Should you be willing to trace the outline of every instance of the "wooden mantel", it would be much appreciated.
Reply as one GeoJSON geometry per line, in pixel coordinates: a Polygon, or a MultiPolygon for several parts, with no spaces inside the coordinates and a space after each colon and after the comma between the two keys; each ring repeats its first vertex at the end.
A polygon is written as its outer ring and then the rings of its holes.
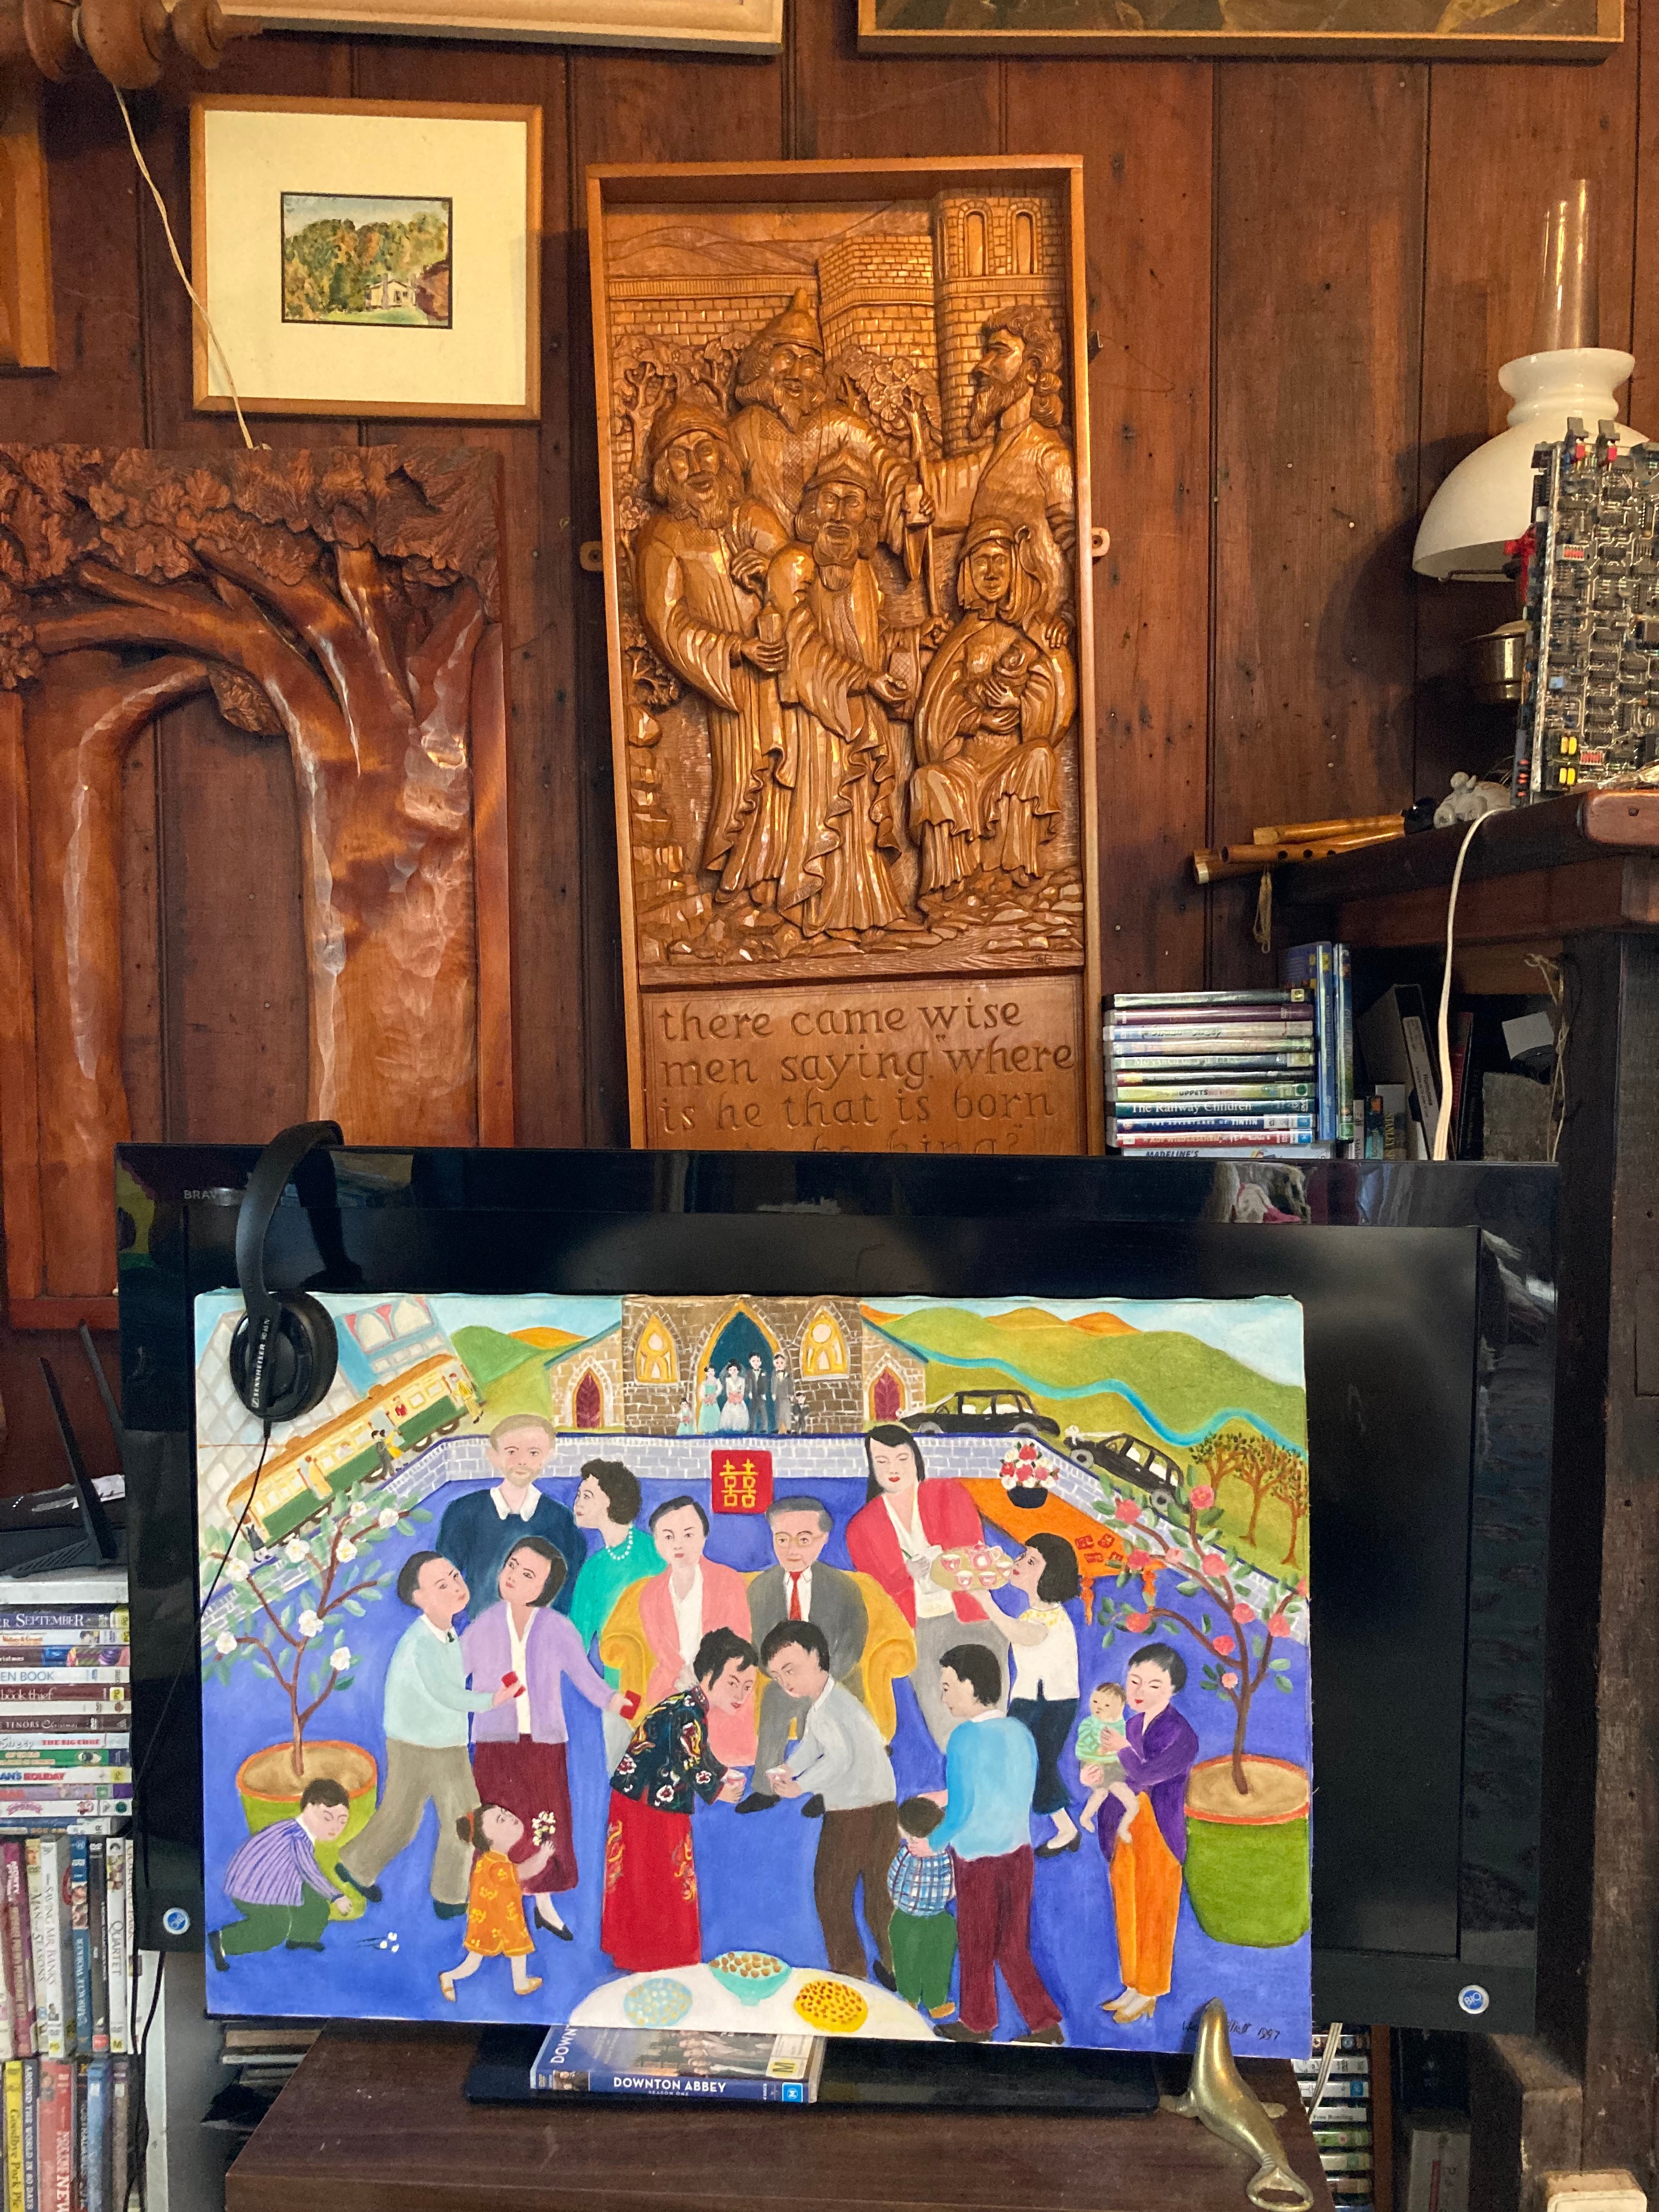
{"type": "MultiPolygon", "coordinates": [[[[1592,792],[1546,801],[1487,817],[1470,847],[1463,871],[1456,914],[1460,944],[1533,944],[1576,935],[1659,927],[1659,790],[1592,792]]],[[[1445,935],[1448,891],[1466,828],[1455,825],[1278,870],[1274,900],[1282,908],[1322,910],[1331,916],[1331,934],[1352,945],[1402,948],[1440,943],[1445,935]]]]}

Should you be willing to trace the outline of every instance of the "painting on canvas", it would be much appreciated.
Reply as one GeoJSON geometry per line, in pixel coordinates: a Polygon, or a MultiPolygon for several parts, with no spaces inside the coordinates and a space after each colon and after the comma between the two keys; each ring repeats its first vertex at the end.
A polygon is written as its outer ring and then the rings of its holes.
{"type": "Polygon", "coordinates": [[[1293,1301],[431,1296],[331,1297],[342,1360],[324,1404],[262,1443],[226,1374],[237,1300],[216,1292],[196,1307],[209,1993],[221,2012],[794,2032],[1181,2050],[1209,1997],[1226,1999],[1242,2048],[1304,2055],[1310,2039],[1309,1492],[1300,1310],[1293,1301]]]}
{"type": "Polygon", "coordinates": [[[450,328],[453,203],[448,198],[384,197],[284,191],[280,196],[283,264],[283,321],[450,328]]]}

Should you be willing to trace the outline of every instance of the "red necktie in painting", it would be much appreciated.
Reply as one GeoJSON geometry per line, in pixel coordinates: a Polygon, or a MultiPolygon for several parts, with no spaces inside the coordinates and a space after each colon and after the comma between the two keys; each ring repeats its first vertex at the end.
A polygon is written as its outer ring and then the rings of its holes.
{"type": "Polygon", "coordinates": [[[799,1595],[800,1573],[793,1571],[790,1575],[790,1590],[787,1618],[793,1620],[800,1620],[803,1617],[799,1595]]]}

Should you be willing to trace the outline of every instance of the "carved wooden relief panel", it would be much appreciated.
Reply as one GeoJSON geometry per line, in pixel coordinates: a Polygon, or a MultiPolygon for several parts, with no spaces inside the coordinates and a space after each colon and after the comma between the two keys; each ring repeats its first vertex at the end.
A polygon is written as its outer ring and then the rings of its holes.
{"type": "Polygon", "coordinates": [[[1084,1152],[1100,1143],[1086,403],[1082,350],[1081,164],[1058,161],[592,169],[589,208],[634,1141],[653,1145],[1018,1152],[1084,1152]]]}
{"type": "MultiPolygon", "coordinates": [[[[122,762],[129,744],[170,705],[208,695],[231,726],[288,749],[296,791],[309,1034],[307,1108],[360,1143],[511,1143],[513,1129],[505,861],[505,708],[498,574],[498,461],[484,452],[382,447],[173,454],[65,447],[0,447],[0,1120],[12,1318],[63,1321],[62,1302],[106,1297],[116,1274],[111,1148],[133,1133],[122,1065],[122,762]]],[[[262,823],[246,824],[247,871],[273,866],[262,823]]],[[[247,1140],[271,1132],[239,1127],[210,1133],[247,1140]]]]}

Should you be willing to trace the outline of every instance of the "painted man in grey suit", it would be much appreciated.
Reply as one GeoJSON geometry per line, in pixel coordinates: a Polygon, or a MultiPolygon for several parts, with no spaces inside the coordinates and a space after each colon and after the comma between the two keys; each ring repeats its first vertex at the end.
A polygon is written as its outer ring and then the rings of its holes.
{"type": "MultiPolygon", "coordinates": [[[[817,1498],[798,1495],[775,1499],[767,1511],[777,1565],[756,1576],[747,1589],[752,1639],[757,1648],[772,1628],[788,1619],[811,1620],[823,1631],[830,1649],[831,1674],[856,1698],[863,1702],[862,1658],[868,1629],[867,1607],[852,1575],[823,1563],[820,1556],[834,1524],[831,1514],[817,1498]]],[[[785,1759],[792,1723],[803,1734],[809,1708],[806,1701],[789,1695],[775,1680],[768,1680],[761,1695],[754,1775],[757,1783],[785,1759]]],[[[759,1812],[777,1803],[776,1796],[757,1788],[737,1808],[740,1813],[759,1812]]]]}

